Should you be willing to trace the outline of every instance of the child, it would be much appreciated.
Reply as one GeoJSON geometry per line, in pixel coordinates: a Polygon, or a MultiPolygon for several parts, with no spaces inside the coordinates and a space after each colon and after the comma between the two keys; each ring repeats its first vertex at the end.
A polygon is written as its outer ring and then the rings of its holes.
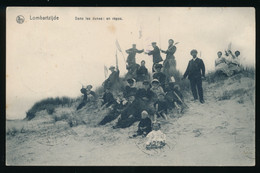
{"type": "Polygon", "coordinates": [[[153,123],[152,130],[147,136],[146,136],[148,140],[147,139],[146,145],[146,149],[150,150],[151,149],[155,149],[164,147],[166,144],[166,136],[165,134],[161,132],[160,128],[160,124],[158,123],[153,123]]]}
{"type": "Polygon", "coordinates": [[[151,83],[152,85],[151,89],[150,89],[155,95],[155,100],[157,100],[159,95],[160,94],[164,94],[164,90],[163,89],[160,85],[160,83],[157,79],[153,79],[151,83]]]}
{"type": "Polygon", "coordinates": [[[133,137],[138,137],[136,136],[142,135],[142,137],[144,137],[150,132],[152,127],[151,126],[152,122],[151,124],[151,120],[148,116],[148,115],[147,111],[142,111],[141,116],[142,119],[141,120],[138,125],[138,128],[137,133],[132,136],[133,137]]]}
{"type": "Polygon", "coordinates": [[[156,122],[157,116],[161,116],[162,117],[166,120],[168,119],[167,114],[167,107],[168,109],[167,103],[164,97],[164,94],[159,94],[158,99],[159,100],[155,102],[154,105],[156,112],[154,119],[156,122]]]}

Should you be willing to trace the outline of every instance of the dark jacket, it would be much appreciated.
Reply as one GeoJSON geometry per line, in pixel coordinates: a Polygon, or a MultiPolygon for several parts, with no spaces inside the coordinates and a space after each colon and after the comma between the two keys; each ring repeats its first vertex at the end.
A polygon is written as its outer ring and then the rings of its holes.
{"type": "Polygon", "coordinates": [[[158,46],[155,46],[154,50],[151,51],[147,54],[149,55],[153,55],[153,63],[158,63],[164,60],[162,58],[160,52],[160,51],[158,46]]]}
{"type": "Polygon", "coordinates": [[[143,99],[144,97],[147,98],[148,102],[149,101],[154,97],[154,93],[149,89],[145,90],[147,89],[141,88],[139,89],[138,89],[136,93],[136,97],[140,99],[143,99]]]}
{"type": "Polygon", "coordinates": [[[104,84],[104,88],[112,88],[112,90],[115,84],[118,84],[119,80],[119,75],[120,71],[118,69],[117,71],[113,71],[105,81],[104,84]]]}
{"type": "Polygon", "coordinates": [[[124,92],[123,91],[124,98],[128,98],[129,96],[129,94],[135,94],[137,92],[137,88],[135,87],[126,86],[124,92]]]}
{"type": "Polygon", "coordinates": [[[168,46],[168,49],[165,51],[162,50],[162,52],[166,54],[166,59],[165,60],[171,59],[175,59],[174,55],[173,55],[176,51],[176,47],[172,45],[168,46]]]}
{"type": "Polygon", "coordinates": [[[153,75],[153,79],[157,79],[159,81],[161,85],[164,85],[166,81],[166,75],[162,72],[155,72],[153,75]]]}
{"type": "Polygon", "coordinates": [[[165,97],[168,102],[168,103],[172,103],[177,102],[178,104],[182,104],[183,99],[183,95],[182,94],[179,90],[174,89],[172,90],[171,90],[167,92],[166,93],[165,97]]]}
{"type": "Polygon", "coordinates": [[[131,115],[133,115],[133,119],[140,120],[141,118],[141,113],[143,110],[144,105],[143,102],[138,99],[135,99],[132,103],[128,103],[128,104],[124,110],[122,111],[121,115],[121,119],[126,119],[131,115]]]}
{"type": "Polygon", "coordinates": [[[192,80],[195,79],[201,79],[201,76],[205,76],[205,66],[203,60],[199,58],[198,58],[194,61],[193,59],[189,61],[188,66],[184,74],[183,78],[186,78],[188,75],[188,79],[192,80]]]}
{"type": "Polygon", "coordinates": [[[158,111],[157,109],[158,113],[163,113],[161,112],[167,113],[168,104],[167,103],[164,99],[164,101],[159,101],[158,99],[158,101],[154,103],[155,108],[157,104],[158,106],[158,111]]]}
{"type": "Polygon", "coordinates": [[[108,107],[114,103],[115,103],[115,100],[112,93],[110,92],[105,92],[103,95],[103,101],[104,101],[102,105],[103,106],[104,104],[108,104],[105,106],[108,107]]]}
{"type": "Polygon", "coordinates": [[[137,77],[137,81],[142,81],[147,79],[148,77],[148,71],[146,67],[145,66],[141,66],[137,69],[136,73],[137,77]]]}
{"type": "Polygon", "coordinates": [[[136,58],[135,60],[136,53],[141,53],[145,50],[139,50],[135,48],[131,48],[127,50],[126,49],[126,53],[128,53],[129,54],[126,61],[127,61],[128,65],[129,64],[135,63],[134,64],[136,63],[136,58]]]}
{"type": "Polygon", "coordinates": [[[152,129],[152,124],[151,119],[147,117],[148,118],[142,119],[141,120],[138,125],[138,128],[137,135],[141,135],[145,134],[147,135],[152,129]]]}

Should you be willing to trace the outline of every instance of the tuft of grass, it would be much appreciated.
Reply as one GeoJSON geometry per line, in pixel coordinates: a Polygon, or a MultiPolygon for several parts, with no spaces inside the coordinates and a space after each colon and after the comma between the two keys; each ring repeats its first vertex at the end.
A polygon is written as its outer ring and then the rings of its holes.
{"type": "Polygon", "coordinates": [[[55,98],[50,98],[44,99],[35,103],[26,113],[26,117],[25,119],[29,120],[33,119],[36,115],[37,112],[44,110],[46,110],[48,114],[52,115],[55,111],[55,108],[59,106],[65,107],[64,106],[70,107],[71,105],[72,107],[72,103],[76,101],[75,100],[68,97],[63,97],[61,98],[57,97],[55,98]]]}
{"type": "Polygon", "coordinates": [[[219,101],[224,100],[230,100],[232,96],[232,93],[228,91],[224,91],[222,95],[222,97],[221,95],[218,99],[219,101]]]}

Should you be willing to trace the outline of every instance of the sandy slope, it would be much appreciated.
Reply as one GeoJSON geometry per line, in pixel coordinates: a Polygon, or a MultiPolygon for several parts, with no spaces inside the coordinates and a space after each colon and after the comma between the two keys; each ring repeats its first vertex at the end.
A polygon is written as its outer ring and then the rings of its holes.
{"type": "MultiPolygon", "coordinates": [[[[168,146],[163,151],[145,153],[137,147],[136,143],[140,143],[143,139],[139,138],[129,140],[128,136],[132,135],[137,128],[137,122],[132,127],[125,129],[112,129],[113,122],[101,127],[96,127],[89,125],[81,125],[71,128],[65,121],[57,121],[56,123],[48,116],[42,116],[27,122],[19,122],[18,124],[23,123],[27,130],[23,133],[17,133],[15,136],[7,135],[6,146],[6,161],[8,165],[177,165],[181,166],[186,165],[190,166],[195,165],[199,166],[214,165],[234,165],[238,166],[247,165],[254,165],[255,161],[255,118],[254,95],[254,80],[244,77],[238,79],[234,77],[221,83],[204,84],[205,99],[206,103],[192,102],[187,101],[189,108],[184,114],[177,118],[178,114],[170,119],[169,123],[162,123],[162,131],[166,133],[168,146]],[[232,93],[231,98],[225,100],[223,94],[227,95],[232,93]]],[[[96,121],[97,123],[102,117],[100,112],[96,112],[96,121]]],[[[81,114],[88,118],[87,112],[81,114]]]]}

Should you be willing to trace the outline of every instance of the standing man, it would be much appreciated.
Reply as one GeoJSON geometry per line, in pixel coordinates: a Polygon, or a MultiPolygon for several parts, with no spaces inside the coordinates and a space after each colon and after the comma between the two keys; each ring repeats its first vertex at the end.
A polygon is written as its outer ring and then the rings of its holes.
{"type": "MultiPolygon", "coordinates": [[[[151,51],[145,54],[152,55],[153,57],[153,67],[154,67],[154,65],[164,60],[162,58],[161,56],[159,47],[156,45],[156,42],[152,42],[152,47],[155,48],[151,51]]],[[[152,72],[154,72],[154,68],[152,70],[152,72]]]]}
{"type": "Polygon", "coordinates": [[[189,61],[188,66],[186,70],[182,79],[184,79],[188,76],[189,81],[190,80],[191,89],[195,102],[198,98],[198,94],[201,103],[204,103],[203,93],[202,84],[202,77],[205,78],[205,66],[203,60],[197,57],[197,50],[193,49],[190,53],[191,54],[193,58],[189,61]],[[198,89],[198,93],[197,91],[198,89]]]}
{"type": "Polygon", "coordinates": [[[127,55],[128,54],[127,60],[126,60],[129,67],[135,64],[136,64],[136,60],[135,55],[136,57],[136,53],[140,53],[139,54],[145,51],[143,50],[145,49],[140,50],[136,49],[136,44],[134,44],[131,46],[133,47],[127,50],[126,51],[127,55]]]}

